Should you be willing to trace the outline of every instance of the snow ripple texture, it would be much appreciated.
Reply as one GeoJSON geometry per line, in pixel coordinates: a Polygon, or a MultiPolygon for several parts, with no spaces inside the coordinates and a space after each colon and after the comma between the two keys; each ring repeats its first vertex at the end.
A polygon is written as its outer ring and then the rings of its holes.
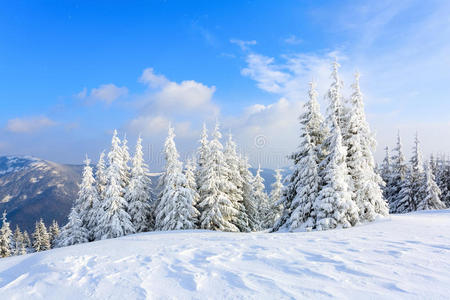
{"type": "Polygon", "coordinates": [[[2,299],[215,299],[326,299],[330,298],[355,299],[448,299],[450,292],[450,209],[392,216],[376,222],[348,229],[305,233],[251,233],[247,234],[200,231],[158,232],[138,234],[122,238],[96,242],[0,260],[0,294],[2,299]]]}

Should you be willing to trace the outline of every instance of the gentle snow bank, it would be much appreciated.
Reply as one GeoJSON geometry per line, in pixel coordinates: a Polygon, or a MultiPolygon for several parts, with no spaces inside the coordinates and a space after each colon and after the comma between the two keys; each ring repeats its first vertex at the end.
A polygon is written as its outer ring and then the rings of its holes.
{"type": "Polygon", "coordinates": [[[450,210],[391,216],[385,220],[351,229],[306,233],[256,233],[248,234],[199,231],[177,232],[158,232],[134,235],[123,238],[96,242],[0,260],[0,299],[144,299],[175,298],[179,299],[268,298],[275,299],[298,298],[318,299],[331,297],[360,299],[377,298],[394,299],[405,298],[448,299],[450,292],[450,210]]]}

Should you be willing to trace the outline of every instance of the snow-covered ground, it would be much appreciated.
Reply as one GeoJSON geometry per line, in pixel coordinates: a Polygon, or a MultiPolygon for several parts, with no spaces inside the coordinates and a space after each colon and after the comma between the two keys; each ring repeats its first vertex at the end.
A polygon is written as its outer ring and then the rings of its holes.
{"type": "Polygon", "coordinates": [[[450,295],[450,210],[391,216],[384,220],[350,229],[305,233],[258,233],[244,234],[198,231],[172,232],[157,232],[134,235],[118,239],[102,241],[0,260],[0,299],[161,299],[173,298],[180,299],[243,299],[338,298],[367,299],[448,299],[450,295]]]}

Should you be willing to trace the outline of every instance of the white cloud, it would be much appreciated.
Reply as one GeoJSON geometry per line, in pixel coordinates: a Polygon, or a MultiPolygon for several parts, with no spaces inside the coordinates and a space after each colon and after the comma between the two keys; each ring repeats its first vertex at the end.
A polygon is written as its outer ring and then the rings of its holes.
{"type": "Polygon", "coordinates": [[[53,121],[48,118],[43,116],[38,116],[40,117],[18,118],[9,120],[6,127],[7,131],[15,133],[31,133],[50,127],[55,126],[56,122],[53,121]]]}
{"type": "Polygon", "coordinates": [[[154,69],[152,68],[146,68],[139,79],[139,82],[146,84],[148,84],[150,87],[155,88],[163,86],[169,83],[168,79],[163,75],[158,75],[154,73],[154,69]]]}
{"type": "Polygon", "coordinates": [[[106,103],[106,104],[110,104],[114,101],[123,96],[126,96],[128,93],[128,89],[125,87],[117,87],[116,85],[112,84],[103,84],[98,87],[91,90],[90,97],[92,99],[102,101],[106,103]]]}
{"type": "Polygon", "coordinates": [[[298,45],[298,44],[302,43],[302,40],[296,36],[292,34],[293,35],[291,35],[284,39],[284,42],[288,44],[294,45],[298,45]]]}
{"type": "Polygon", "coordinates": [[[232,39],[231,38],[230,43],[238,45],[241,49],[241,50],[246,51],[248,50],[250,46],[256,45],[258,43],[254,40],[250,40],[248,41],[236,39],[232,39]]]}

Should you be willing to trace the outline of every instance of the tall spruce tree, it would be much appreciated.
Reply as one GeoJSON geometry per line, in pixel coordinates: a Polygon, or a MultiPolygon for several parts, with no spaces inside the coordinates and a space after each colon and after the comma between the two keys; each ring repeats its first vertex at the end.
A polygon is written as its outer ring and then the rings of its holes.
{"type": "Polygon", "coordinates": [[[383,180],[383,195],[386,200],[390,203],[389,201],[391,197],[391,193],[392,189],[391,185],[391,178],[392,174],[391,167],[391,159],[388,146],[385,146],[384,151],[385,149],[385,156],[381,165],[380,171],[380,175],[383,180]]]}
{"type": "Polygon", "coordinates": [[[412,156],[410,160],[411,169],[409,181],[412,201],[412,209],[413,211],[417,210],[418,204],[422,202],[423,198],[423,194],[422,192],[425,181],[425,177],[423,165],[423,161],[421,152],[420,147],[420,141],[416,132],[414,143],[412,156]]]}
{"type": "Polygon", "coordinates": [[[97,190],[100,202],[105,198],[105,194],[107,182],[106,171],[105,156],[105,152],[103,151],[100,155],[97,165],[96,170],[96,182],[97,190]]]}
{"type": "Polygon", "coordinates": [[[154,226],[154,222],[151,207],[151,180],[148,175],[148,167],[144,161],[142,147],[142,139],[139,137],[136,144],[135,154],[133,158],[133,164],[131,172],[131,178],[125,194],[125,199],[127,202],[128,208],[128,212],[131,218],[132,223],[137,232],[145,232],[151,230],[154,226]]]}
{"type": "Polygon", "coordinates": [[[12,231],[11,231],[9,222],[7,220],[6,215],[6,211],[4,211],[2,217],[2,226],[0,230],[0,257],[6,257],[11,256],[12,252],[12,231]]]}
{"type": "Polygon", "coordinates": [[[259,229],[258,216],[257,204],[253,196],[253,189],[254,177],[250,170],[250,165],[247,157],[239,156],[239,173],[242,179],[243,203],[247,215],[249,227],[250,231],[255,231],[259,229]]]}
{"type": "Polygon", "coordinates": [[[33,233],[33,247],[36,252],[46,251],[51,249],[50,238],[49,234],[45,225],[42,219],[42,217],[37,223],[36,221],[35,230],[33,233]]]}
{"type": "Polygon", "coordinates": [[[89,241],[89,233],[86,228],[82,226],[82,221],[76,209],[72,208],[70,212],[68,217],[68,221],[66,225],[62,227],[60,233],[55,241],[55,245],[58,247],[62,247],[69,246],[77,244],[86,243],[89,241]]]}
{"type": "Polygon", "coordinates": [[[444,155],[443,155],[437,158],[436,182],[439,187],[441,191],[441,200],[446,206],[450,208],[450,161],[446,160],[444,155]]]}
{"type": "Polygon", "coordinates": [[[24,229],[23,236],[23,242],[27,253],[32,253],[34,249],[33,249],[30,237],[27,231],[25,230],[24,229]]]}
{"type": "Polygon", "coordinates": [[[251,230],[248,222],[248,218],[244,204],[244,200],[243,196],[244,192],[243,187],[243,180],[239,169],[240,159],[237,153],[236,148],[236,143],[233,141],[231,132],[228,137],[228,140],[225,146],[224,155],[225,159],[228,169],[228,173],[226,179],[228,182],[228,189],[227,193],[234,207],[238,213],[234,215],[231,221],[241,232],[247,232],[251,230]]]}
{"type": "Polygon", "coordinates": [[[60,233],[60,229],[58,224],[56,220],[54,220],[53,219],[52,224],[49,228],[50,241],[51,245],[52,248],[56,247],[56,242],[60,233]]]}
{"type": "Polygon", "coordinates": [[[159,186],[161,191],[159,195],[158,204],[155,211],[155,230],[174,230],[193,229],[196,227],[197,219],[199,214],[197,210],[194,206],[195,191],[189,188],[186,178],[182,171],[182,164],[179,160],[179,157],[174,140],[175,135],[173,127],[169,126],[168,136],[165,142],[164,150],[166,162],[165,171],[160,179],[159,186]]]}
{"type": "Polygon", "coordinates": [[[393,151],[391,159],[391,173],[389,185],[391,189],[389,193],[390,197],[388,200],[390,208],[390,213],[401,213],[407,211],[411,211],[410,193],[409,186],[408,166],[402,150],[402,146],[400,134],[398,131],[396,146],[393,151]]]}
{"type": "Polygon", "coordinates": [[[14,246],[13,249],[13,255],[23,255],[27,253],[26,244],[25,246],[24,236],[21,231],[18,225],[16,225],[16,228],[13,235],[14,246]]]}
{"type": "Polygon", "coordinates": [[[275,182],[271,185],[272,189],[269,198],[269,208],[264,220],[263,228],[272,228],[277,220],[280,218],[282,211],[282,207],[281,200],[283,189],[281,169],[275,169],[275,182]]]}
{"type": "Polygon", "coordinates": [[[424,182],[422,186],[421,192],[422,196],[422,201],[417,204],[417,210],[424,210],[445,209],[445,204],[440,201],[441,191],[437,185],[435,181],[435,177],[434,176],[432,167],[429,162],[426,166],[425,171],[424,182]]]}
{"type": "Polygon", "coordinates": [[[209,147],[208,154],[205,160],[205,164],[202,168],[202,172],[199,189],[200,198],[199,209],[201,212],[200,221],[200,225],[202,229],[226,231],[231,231],[235,232],[239,231],[238,227],[232,223],[239,213],[233,206],[233,203],[230,199],[228,194],[229,186],[227,178],[229,171],[223,152],[223,147],[220,141],[222,136],[219,130],[219,125],[217,122],[212,137],[213,138],[209,143],[209,147]]]}
{"type": "Polygon", "coordinates": [[[124,182],[125,174],[123,157],[124,157],[122,149],[120,145],[120,140],[117,136],[117,131],[115,130],[113,135],[111,149],[108,154],[109,164],[106,172],[107,180],[107,184],[105,192],[105,198],[102,202],[102,209],[98,218],[97,227],[95,234],[95,239],[105,239],[119,237],[136,232],[131,222],[131,218],[127,211],[127,203],[124,198],[124,182]]]}
{"type": "Polygon", "coordinates": [[[359,84],[360,75],[356,72],[354,85],[352,85],[353,93],[350,101],[351,107],[348,113],[348,121],[346,125],[345,137],[343,137],[345,147],[347,152],[346,163],[350,178],[350,186],[353,201],[357,204],[359,211],[359,217],[361,221],[372,221],[378,216],[384,216],[388,214],[388,206],[384,198],[380,186],[384,183],[375,170],[375,163],[372,152],[375,148],[376,142],[371,132],[365,116],[363,98],[359,84]]]}
{"type": "Polygon", "coordinates": [[[253,185],[253,198],[257,206],[258,212],[258,217],[259,229],[266,229],[269,227],[266,227],[264,221],[267,215],[269,207],[269,200],[268,196],[265,191],[264,179],[262,178],[261,173],[262,171],[260,166],[259,166],[255,175],[253,185]]]}

